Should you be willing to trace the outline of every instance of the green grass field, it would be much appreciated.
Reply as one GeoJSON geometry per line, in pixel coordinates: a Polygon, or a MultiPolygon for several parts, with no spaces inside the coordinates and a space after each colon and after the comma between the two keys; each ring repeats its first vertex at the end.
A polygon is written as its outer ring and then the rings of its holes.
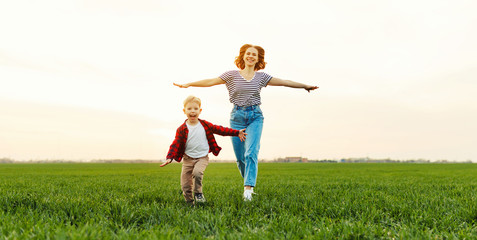
{"type": "Polygon", "coordinates": [[[217,239],[477,239],[477,164],[365,164],[307,163],[260,163],[257,193],[252,202],[243,202],[241,195],[243,191],[242,180],[234,163],[211,163],[205,172],[204,183],[204,194],[209,202],[189,208],[184,202],[180,189],[180,164],[175,163],[159,169],[158,164],[0,164],[0,239],[200,239],[204,238],[217,239]]]}

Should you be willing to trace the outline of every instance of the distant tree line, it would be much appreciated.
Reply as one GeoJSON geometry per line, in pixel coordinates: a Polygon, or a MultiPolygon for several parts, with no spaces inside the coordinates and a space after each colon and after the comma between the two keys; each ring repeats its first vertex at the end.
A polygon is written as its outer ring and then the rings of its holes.
{"type": "Polygon", "coordinates": [[[0,158],[0,163],[15,163],[15,161],[9,158],[0,158]]]}
{"type": "MultiPolygon", "coordinates": [[[[456,161],[440,160],[432,161],[424,159],[416,159],[404,160],[382,159],[360,158],[345,158],[338,160],[322,159],[324,160],[312,160],[307,158],[297,157],[286,157],[284,158],[279,158],[272,160],[260,159],[260,162],[277,162],[314,163],[472,163],[472,160],[462,161],[456,161]]],[[[154,160],[132,159],[128,160],[120,159],[97,159],[81,161],[77,160],[63,160],[59,159],[55,160],[39,160],[19,161],[3,157],[5,158],[0,158],[0,164],[17,163],[160,163],[164,160],[154,160]]],[[[212,162],[224,163],[229,162],[235,162],[235,160],[209,160],[212,162]]]]}

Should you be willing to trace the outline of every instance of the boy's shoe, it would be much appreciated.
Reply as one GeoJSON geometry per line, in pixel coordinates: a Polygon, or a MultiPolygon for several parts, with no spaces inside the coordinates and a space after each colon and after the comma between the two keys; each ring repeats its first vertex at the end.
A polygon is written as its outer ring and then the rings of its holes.
{"type": "Polygon", "coordinates": [[[253,189],[245,189],[243,195],[244,202],[245,201],[251,201],[252,199],[252,194],[254,194],[253,189]]]}
{"type": "Polygon", "coordinates": [[[206,200],[203,194],[201,193],[195,193],[195,201],[201,203],[207,202],[206,201],[206,200]]]}

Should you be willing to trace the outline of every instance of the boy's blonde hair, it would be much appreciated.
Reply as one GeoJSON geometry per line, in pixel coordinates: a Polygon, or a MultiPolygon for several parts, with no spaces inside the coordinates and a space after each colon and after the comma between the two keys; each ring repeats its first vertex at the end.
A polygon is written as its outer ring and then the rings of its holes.
{"type": "Polygon", "coordinates": [[[200,98],[196,97],[192,95],[189,96],[185,99],[183,103],[184,104],[184,108],[188,103],[193,102],[197,103],[199,106],[200,108],[201,106],[201,102],[200,98]]]}

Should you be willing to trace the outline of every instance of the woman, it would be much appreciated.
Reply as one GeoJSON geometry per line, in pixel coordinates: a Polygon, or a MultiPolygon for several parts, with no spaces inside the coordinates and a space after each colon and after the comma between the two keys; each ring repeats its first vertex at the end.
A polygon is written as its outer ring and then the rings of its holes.
{"type": "Polygon", "coordinates": [[[263,125],[263,116],[260,107],[261,101],[260,94],[261,88],[268,85],[275,86],[284,86],[294,88],[302,88],[309,91],[317,89],[319,87],[304,84],[288,80],[283,80],[258,71],[265,68],[266,63],[264,60],[265,51],[262,47],[246,44],[240,48],[240,54],[235,58],[235,63],[239,70],[234,70],[223,73],[220,77],[202,80],[184,84],[178,84],[174,83],[174,85],[182,88],[195,87],[208,87],[225,83],[229,93],[230,102],[235,104],[231,113],[230,126],[234,129],[242,129],[246,128],[247,138],[243,143],[239,138],[233,137],[232,142],[237,161],[238,168],[244,180],[244,190],[243,197],[246,202],[252,200],[253,188],[256,184],[258,168],[258,154],[260,147],[260,141],[263,125]]]}

